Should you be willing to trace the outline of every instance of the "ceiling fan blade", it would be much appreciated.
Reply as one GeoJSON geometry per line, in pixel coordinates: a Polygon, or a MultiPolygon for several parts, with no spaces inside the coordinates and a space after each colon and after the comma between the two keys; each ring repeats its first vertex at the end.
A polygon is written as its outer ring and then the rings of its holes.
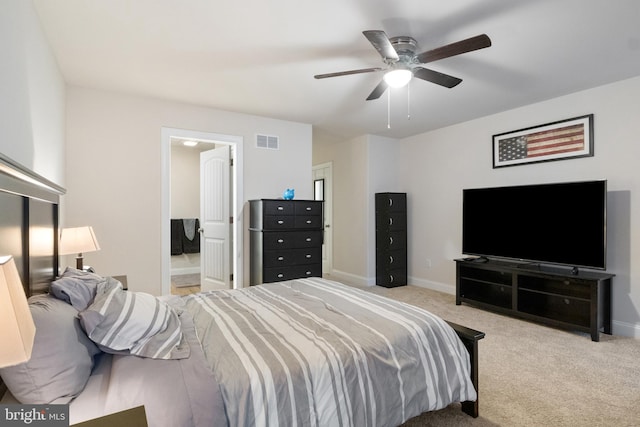
{"type": "Polygon", "coordinates": [[[415,67],[413,71],[414,77],[440,85],[449,88],[455,87],[457,85],[462,82],[462,79],[445,74],[432,70],[420,67],[415,67]]]}
{"type": "Polygon", "coordinates": [[[386,82],[382,79],[381,81],[366,99],[367,101],[370,100],[374,100],[379,98],[386,90],[388,86],[386,82]]]}
{"type": "Polygon", "coordinates": [[[330,73],[323,74],[319,74],[314,76],[315,79],[320,79],[348,75],[364,73],[375,72],[383,70],[379,67],[374,67],[376,68],[371,68],[361,69],[346,71],[330,73]]]}
{"type": "Polygon", "coordinates": [[[395,49],[391,43],[385,32],[380,30],[368,30],[362,32],[365,36],[379,53],[385,61],[391,62],[395,62],[399,60],[399,57],[395,49]]]}
{"type": "Polygon", "coordinates": [[[484,48],[491,46],[491,39],[485,34],[480,35],[463,40],[447,45],[428,51],[418,54],[416,57],[419,63],[427,63],[441,59],[484,48]]]}

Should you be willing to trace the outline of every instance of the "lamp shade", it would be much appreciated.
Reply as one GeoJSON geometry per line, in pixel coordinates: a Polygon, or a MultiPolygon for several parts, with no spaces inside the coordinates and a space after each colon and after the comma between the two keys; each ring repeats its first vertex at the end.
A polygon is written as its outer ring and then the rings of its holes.
{"type": "Polygon", "coordinates": [[[12,366],[30,360],[35,334],[35,327],[20,278],[12,256],[0,257],[0,343],[0,367],[12,366]]]}
{"type": "Polygon", "coordinates": [[[83,226],[81,227],[65,228],[61,231],[59,253],[61,255],[78,254],[100,250],[100,248],[92,228],[91,226],[83,226]]]}

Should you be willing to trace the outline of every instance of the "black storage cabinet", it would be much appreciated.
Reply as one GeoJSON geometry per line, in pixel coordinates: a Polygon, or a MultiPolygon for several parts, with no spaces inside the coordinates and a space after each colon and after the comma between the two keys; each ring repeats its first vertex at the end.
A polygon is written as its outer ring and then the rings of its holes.
{"type": "Polygon", "coordinates": [[[255,285],[307,277],[322,277],[323,212],[323,201],[302,200],[260,199],[250,201],[250,285],[255,285]]]}
{"type": "Polygon", "coordinates": [[[376,283],[381,286],[392,287],[407,285],[407,193],[375,193],[376,241],[376,283]]]}

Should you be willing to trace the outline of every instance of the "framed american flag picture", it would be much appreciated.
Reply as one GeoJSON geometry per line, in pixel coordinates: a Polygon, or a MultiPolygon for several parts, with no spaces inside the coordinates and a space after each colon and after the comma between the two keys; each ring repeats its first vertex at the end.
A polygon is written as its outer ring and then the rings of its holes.
{"type": "Polygon", "coordinates": [[[593,114],[582,116],[537,126],[499,134],[493,136],[493,168],[497,168],[525,164],[592,156],[594,143],[593,134],[593,114]]]}

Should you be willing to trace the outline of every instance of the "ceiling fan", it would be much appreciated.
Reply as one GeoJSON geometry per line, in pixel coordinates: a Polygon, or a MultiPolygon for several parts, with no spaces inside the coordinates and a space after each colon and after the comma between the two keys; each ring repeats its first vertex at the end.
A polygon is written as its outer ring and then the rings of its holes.
{"type": "Polygon", "coordinates": [[[423,64],[484,48],[491,46],[491,39],[485,34],[476,36],[420,53],[415,53],[418,44],[413,37],[403,36],[389,38],[383,30],[369,30],[362,33],[380,54],[387,67],[375,67],[315,75],[314,78],[319,79],[355,74],[385,71],[383,79],[376,87],[367,98],[367,100],[377,99],[385,92],[388,87],[401,87],[405,85],[414,77],[446,87],[450,89],[463,81],[459,78],[422,67],[423,64]]]}

